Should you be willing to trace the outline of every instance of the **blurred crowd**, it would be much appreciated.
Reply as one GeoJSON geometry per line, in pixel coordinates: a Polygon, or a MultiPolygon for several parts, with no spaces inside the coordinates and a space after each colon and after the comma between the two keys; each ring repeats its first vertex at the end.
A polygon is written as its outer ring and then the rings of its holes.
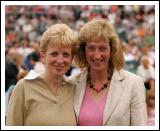
{"type": "MultiPolygon", "coordinates": [[[[22,78],[27,74],[29,70],[34,69],[38,74],[45,69],[40,58],[39,51],[39,41],[40,37],[47,27],[58,22],[62,22],[67,24],[76,32],[78,32],[82,25],[88,21],[94,18],[103,18],[110,21],[115,27],[118,34],[120,38],[121,43],[124,50],[125,64],[124,68],[128,70],[141,76],[144,80],[147,91],[154,90],[155,74],[154,75],[155,65],[155,9],[154,5],[37,5],[33,6],[29,5],[20,6],[12,5],[7,5],[5,8],[5,91],[12,90],[12,86],[16,84],[17,81],[22,78]]],[[[70,69],[79,69],[75,65],[70,69]]],[[[66,75],[73,75],[70,70],[66,75]]],[[[153,93],[146,93],[148,94],[154,94],[153,93]]],[[[76,73],[78,71],[72,71],[76,73]]],[[[151,97],[147,97],[148,100],[151,97]]]]}

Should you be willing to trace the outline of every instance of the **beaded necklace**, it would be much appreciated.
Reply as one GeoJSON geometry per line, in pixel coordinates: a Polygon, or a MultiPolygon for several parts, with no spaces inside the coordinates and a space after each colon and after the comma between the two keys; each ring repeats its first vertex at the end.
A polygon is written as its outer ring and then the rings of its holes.
{"type": "Polygon", "coordinates": [[[89,86],[89,87],[98,93],[99,93],[106,88],[109,87],[109,86],[113,72],[109,73],[111,74],[108,73],[107,82],[104,82],[102,87],[99,89],[94,88],[94,87],[91,81],[90,72],[88,72],[87,78],[87,82],[89,86]]]}

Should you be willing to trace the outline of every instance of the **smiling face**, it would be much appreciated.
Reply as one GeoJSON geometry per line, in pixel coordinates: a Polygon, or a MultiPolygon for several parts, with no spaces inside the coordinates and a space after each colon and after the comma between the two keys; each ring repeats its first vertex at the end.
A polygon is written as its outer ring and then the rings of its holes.
{"type": "Polygon", "coordinates": [[[72,48],[70,47],[65,47],[57,46],[50,44],[49,44],[47,48],[47,50],[45,54],[42,54],[42,59],[43,57],[46,69],[46,72],[50,73],[54,76],[62,76],[66,73],[69,68],[72,61],[72,59],[73,57],[71,52],[72,48]]]}
{"type": "Polygon", "coordinates": [[[103,70],[107,69],[107,65],[109,64],[109,60],[111,51],[111,49],[108,42],[101,41],[97,42],[91,41],[93,42],[88,42],[86,45],[85,49],[86,59],[88,63],[89,64],[91,69],[96,70],[103,70]]]}

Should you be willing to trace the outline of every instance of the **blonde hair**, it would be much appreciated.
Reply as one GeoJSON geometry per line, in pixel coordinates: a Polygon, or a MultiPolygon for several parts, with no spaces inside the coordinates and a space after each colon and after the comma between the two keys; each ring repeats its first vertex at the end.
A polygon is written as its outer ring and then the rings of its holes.
{"type": "Polygon", "coordinates": [[[124,64],[124,58],[122,49],[119,38],[115,31],[115,30],[111,24],[107,21],[102,19],[96,19],[87,23],[80,29],[79,38],[80,44],[77,52],[76,59],[76,64],[80,66],[81,67],[87,67],[89,66],[86,60],[85,53],[85,46],[87,42],[96,41],[104,41],[109,42],[111,49],[111,56],[109,64],[110,67],[118,69],[118,70],[122,68],[124,64]]]}
{"type": "Polygon", "coordinates": [[[76,46],[77,41],[78,43],[77,35],[72,29],[65,24],[56,24],[54,25],[53,25],[46,30],[43,34],[40,41],[40,52],[42,53],[46,53],[48,45],[51,44],[57,46],[68,47],[72,47],[72,54],[74,54],[76,46]]]}

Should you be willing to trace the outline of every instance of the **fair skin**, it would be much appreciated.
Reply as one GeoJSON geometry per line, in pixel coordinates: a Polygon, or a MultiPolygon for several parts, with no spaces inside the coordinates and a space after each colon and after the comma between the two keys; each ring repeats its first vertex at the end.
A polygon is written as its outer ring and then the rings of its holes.
{"type": "Polygon", "coordinates": [[[57,94],[56,93],[58,89],[61,85],[62,80],[63,76],[67,71],[69,68],[73,58],[71,51],[71,47],[65,47],[57,46],[50,44],[49,44],[45,53],[42,53],[41,56],[44,61],[44,62],[46,69],[45,73],[40,76],[47,82],[47,83],[53,94],[57,94]]]}
{"type": "MultiPolygon", "coordinates": [[[[102,87],[104,82],[106,82],[107,74],[108,76],[107,72],[108,68],[107,65],[108,65],[111,51],[111,49],[108,43],[103,41],[99,41],[97,42],[91,41],[93,42],[88,42],[86,45],[85,49],[86,59],[90,66],[90,75],[92,76],[91,79],[92,82],[94,87],[95,88],[97,89],[102,87]]],[[[104,91],[105,93],[105,90],[100,93],[98,93],[99,95],[103,94],[104,91]]],[[[96,95],[96,92],[92,91],[94,95],[95,93],[96,95]]]]}

